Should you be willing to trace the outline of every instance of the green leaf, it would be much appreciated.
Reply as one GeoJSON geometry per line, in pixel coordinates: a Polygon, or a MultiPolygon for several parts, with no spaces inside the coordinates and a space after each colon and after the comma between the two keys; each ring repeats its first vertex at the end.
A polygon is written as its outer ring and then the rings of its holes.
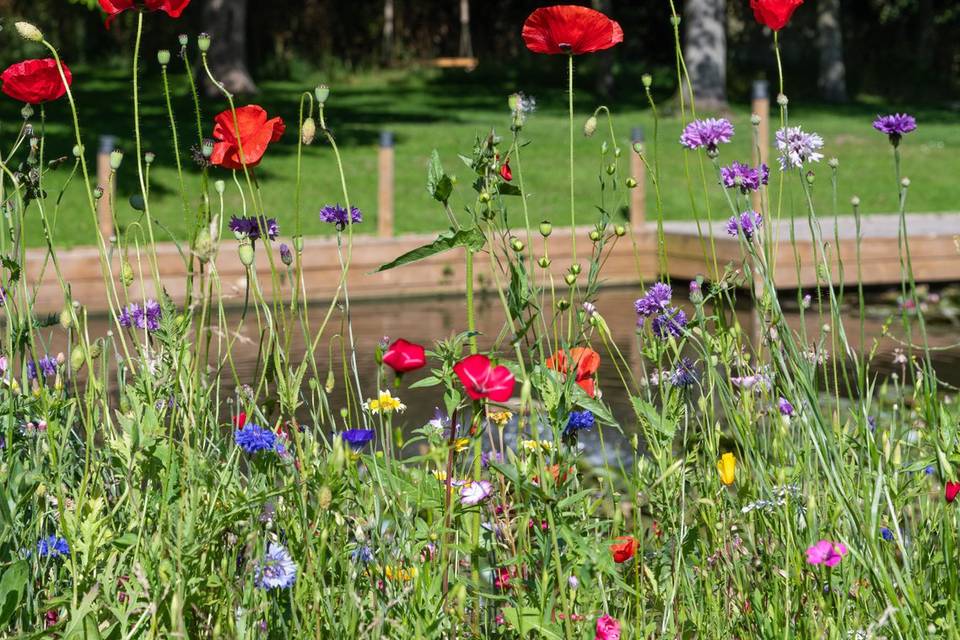
{"type": "Polygon", "coordinates": [[[18,607],[23,596],[29,575],[29,569],[26,560],[19,560],[13,564],[5,571],[0,579],[0,627],[5,626],[8,622],[18,607]]]}
{"type": "Polygon", "coordinates": [[[442,203],[446,203],[452,193],[453,185],[451,178],[444,171],[437,150],[433,149],[428,166],[427,190],[434,199],[442,203]]]}
{"type": "Polygon", "coordinates": [[[498,187],[498,191],[501,196],[518,196],[522,195],[520,188],[515,185],[507,183],[501,183],[498,187]]]}
{"type": "Polygon", "coordinates": [[[12,259],[6,256],[0,256],[0,262],[2,266],[10,271],[9,281],[11,284],[19,281],[21,270],[19,263],[12,259]]]}
{"type": "Polygon", "coordinates": [[[432,387],[441,384],[441,380],[435,376],[428,376],[424,378],[415,382],[408,386],[409,389],[432,387]]]}
{"type": "Polygon", "coordinates": [[[451,230],[440,234],[436,240],[429,244],[419,247],[400,256],[394,260],[378,267],[375,272],[381,272],[418,261],[457,247],[466,247],[471,250],[476,251],[482,249],[485,243],[485,238],[482,232],[474,227],[470,229],[463,229],[455,232],[451,230]]]}
{"type": "Polygon", "coordinates": [[[641,421],[645,421],[654,429],[668,438],[673,438],[677,426],[676,421],[666,416],[661,415],[660,411],[653,405],[639,398],[633,398],[634,409],[638,417],[641,421]]]}
{"type": "Polygon", "coordinates": [[[561,640],[562,636],[549,628],[545,625],[541,615],[539,609],[535,607],[524,607],[519,610],[513,607],[506,607],[502,609],[505,620],[510,627],[515,630],[522,630],[526,638],[528,632],[534,630],[538,632],[540,637],[547,638],[551,640],[561,640]]]}

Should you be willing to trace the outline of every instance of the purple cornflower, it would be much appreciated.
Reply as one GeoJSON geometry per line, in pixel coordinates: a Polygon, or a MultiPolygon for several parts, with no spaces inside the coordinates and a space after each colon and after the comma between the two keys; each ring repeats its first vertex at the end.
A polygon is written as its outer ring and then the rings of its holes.
{"type": "Polygon", "coordinates": [[[874,121],[873,126],[877,131],[887,134],[891,143],[894,147],[898,146],[902,136],[916,129],[916,121],[914,117],[908,114],[895,113],[883,116],[878,115],[874,121]]]}
{"type": "Polygon", "coordinates": [[[726,227],[728,235],[735,237],[741,234],[749,243],[762,225],[762,217],[759,213],[749,210],[740,214],[731,216],[727,223],[726,227]]]}
{"type": "Polygon", "coordinates": [[[41,538],[38,542],[37,547],[39,557],[57,558],[57,557],[69,555],[70,552],[68,542],[63,538],[53,535],[46,538],[41,538]]]}
{"type": "Polygon", "coordinates": [[[635,310],[638,315],[642,317],[648,317],[662,313],[669,307],[672,295],[672,290],[669,284],[659,282],[650,287],[643,297],[635,301],[635,310]]]}
{"type": "Polygon", "coordinates": [[[289,246],[285,243],[281,243],[279,247],[279,251],[281,260],[284,265],[289,266],[293,263],[293,257],[292,252],[289,246]]]}
{"type": "Polygon", "coordinates": [[[130,328],[145,329],[152,332],[160,329],[160,322],[162,314],[162,309],[159,303],[153,299],[147,299],[143,306],[137,303],[131,303],[121,311],[119,318],[119,324],[123,327],[130,328]]]}
{"type": "Polygon", "coordinates": [[[564,434],[571,435],[583,430],[590,430],[594,427],[595,421],[594,415],[589,411],[572,411],[569,415],[567,424],[564,430],[564,434]]]}
{"type": "Polygon", "coordinates": [[[341,438],[355,451],[359,451],[367,444],[373,440],[375,432],[371,429],[352,429],[341,432],[341,438]]]}
{"type": "Polygon", "coordinates": [[[672,307],[660,315],[654,317],[651,326],[653,333],[661,339],[666,340],[671,336],[679,338],[683,334],[683,329],[687,323],[687,319],[684,311],[676,307],[672,307]]]}
{"type": "Polygon", "coordinates": [[[42,373],[44,377],[50,377],[56,375],[57,365],[57,361],[53,356],[45,355],[37,361],[29,361],[27,364],[28,379],[32,380],[37,378],[38,372],[42,373]]]}
{"type": "Polygon", "coordinates": [[[680,139],[682,145],[690,149],[705,148],[708,154],[717,154],[718,144],[730,142],[734,132],[734,126],[726,119],[712,119],[696,120],[686,126],[680,139]]]}
{"type": "Polygon", "coordinates": [[[684,388],[692,385],[697,382],[697,375],[692,361],[686,357],[682,357],[674,370],[670,375],[670,383],[674,386],[684,388]]]}
{"type": "Polygon", "coordinates": [[[276,436],[270,429],[266,429],[252,422],[248,422],[245,426],[235,431],[235,442],[240,447],[248,454],[254,454],[260,451],[275,449],[276,436]]]}
{"type": "Polygon", "coordinates": [[[485,451],[481,453],[481,464],[483,468],[488,468],[491,462],[502,463],[504,462],[504,458],[502,453],[496,452],[489,452],[485,451]]]}
{"type": "Polygon", "coordinates": [[[738,162],[733,162],[730,166],[720,168],[721,179],[723,184],[726,188],[739,188],[743,194],[753,191],[759,190],[760,186],[768,184],[769,176],[769,167],[764,163],[755,169],[746,164],[738,162]]]}
{"type": "Polygon", "coordinates": [[[287,549],[281,545],[271,542],[262,560],[258,562],[255,568],[255,583],[260,589],[269,590],[277,588],[290,588],[296,580],[297,567],[287,549]]]}
{"type": "Polygon", "coordinates": [[[778,405],[778,409],[781,415],[788,417],[791,417],[795,415],[795,410],[793,406],[787,399],[783,397],[779,397],[777,405],[778,405]]]}
{"type": "Polygon", "coordinates": [[[279,235],[279,228],[276,219],[259,216],[250,216],[244,217],[232,216],[229,226],[238,238],[248,238],[254,241],[261,238],[261,229],[266,232],[266,236],[271,240],[276,239],[279,235]]]}
{"type": "Polygon", "coordinates": [[[815,133],[806,133],[799,127],[787,127],[776,132],[776,146],[780,153],[779,162],[781,170],[785,170],[789,167],[800,168],[807,162],[819,162],[824,156],[817,151],[822,148],[824,143],[822,137],[815,133]]]}
{"type": "Polygon", "coordinates": [[[881,527],[880,532],[881,538],[885,541],[890,542],[894,540],[894,534],[889,528],[885,527],[881,527]]]}
{"type": "Polygon", "coordinates": [[[340,229],[345,228],[347,224],[362,223],[362,213],[357,207],[351,206],[349,214],[345,208],[338,204],[335,205],[329,205],[325,206],[320,210],[319,215],[321,222],[325,222],[335,224],[340,229]]]}

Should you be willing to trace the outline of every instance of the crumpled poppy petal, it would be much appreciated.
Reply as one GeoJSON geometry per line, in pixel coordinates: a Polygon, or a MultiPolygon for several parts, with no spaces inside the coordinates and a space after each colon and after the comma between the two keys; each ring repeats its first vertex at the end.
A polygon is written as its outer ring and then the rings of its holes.
{"type": "Polygon", "coordinates": [[[571,53],[576,55],[604,50],[610,48],[623,41],[623,31],[619,24],[602,13],[587,7],[572,5],[557,5],[536,9],[526,20],[523,27],[522,36],[528,49],[536,53],[553,54],[571,53]]]}

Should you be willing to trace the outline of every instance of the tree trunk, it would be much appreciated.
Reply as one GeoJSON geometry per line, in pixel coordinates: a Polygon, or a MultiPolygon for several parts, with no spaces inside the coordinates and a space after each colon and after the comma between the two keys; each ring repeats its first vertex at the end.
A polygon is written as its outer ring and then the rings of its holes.
{"type": "Polygon", "coordinates": [[[817,0],[818,14],[817,20],[819,37],[819,85],[822,98],[832,102],[844,102],[847,98],[843,49],[842,32],[840,20],[840,0],[817,0]]]}
{"type": "MultiPolygon", "coordinates": [[[[203,21],[207,32],[211,37],[211,46],[208,57],[211,70],[216,79],[223,84],[226,90],[234,94],[254,93],[258,90],[248,70],[246,59],[246,24],[248,0],[207,0],[203,14],[203,21]]],[[[212,93],[217,90],[208,84],[208,90],[212,93]]]]}
{"type": "Polygon", "coordinates": [[[394,0],[384,0],[382,43],[381,62],[386,66],[390,66],[393,61],[394,35],[395,30],[394,11],[394,0]]]}
{"type": "MultiPolygon", "coordinates": [[[[684,12],[685,37],[684,56],[695,99],[699,108],[708,111],[725,109],[727,105],[726,86],[726,44],[725,23],[726,19],[725,0],[686,0],[684,12]]],[[[686,92],[688,87],[682,87],[682,91],[686,92]]]]}
{"type": "Polygon", "coordinates": [[[466,58],[472,58],[473,54],[472,41],[470,31],[470,11],[469,0],[460,0],[459,4],[460,8],[460,33],[459,56],[466,58]]]}
{"type": "MultiPolygon", "coordinates": [[[[593,54],[597,64],[596,85],[596,91],[598,95],[605,99],[611,98],[613,93],[614,85],[613,65],[615,48],[593,54]]],[[[611,13],[612,0],[592,0],[592,4],[594,9],[608,15],[611,13]]]]}

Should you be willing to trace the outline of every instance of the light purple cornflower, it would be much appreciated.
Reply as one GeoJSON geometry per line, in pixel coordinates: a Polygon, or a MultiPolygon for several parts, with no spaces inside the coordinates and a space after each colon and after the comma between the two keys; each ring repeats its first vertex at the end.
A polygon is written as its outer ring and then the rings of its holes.
{"type": "Polygon", "coordinates": [[[778,409],[781,415],[788,417],[791,417],[795,415],[795,410],[793,406],[787,399],[783,397],[779,397],[778,402],[778,409]]]}
{"type": "Polygon", "coordinates": [[[45,377],[50,377],[56,374],[57,366],[57,360],[53,357],[49,355],[45,355],[37,361],[32,360],[27,362],[27,369],[28,379],[36,379],[38,375],[38,370],[45,377]]]}
{"type": "Polygon", "coordinates": [[[663,312],[669,307],[672,295],[672,290],[669,284],[661,282],[657,282],[645,293],[643,297],[635,301],[635,310],[638,315],[642,317],[649,317],[663,312]]]}
{"type": "Polygon", "coordinates": [[[894,147],[898,146],[902,136],[915,130],[917,126],[915,118],[908,114],[895,113],[883,116],[878,115],[874,121],[873,126],[877,131],[887,134],[891,143],[894,147]]]}
{"type": "Polygon", "coordinates": [[[119,323],[122,327],[130,328],[145,329],[151,332],[155,331],[159,329],[162,315],[162,309],[159,303],[153,299],[147,299],[143,306],[137,303],[130,303],[127,307],[122,310],[118,319],[119,323]]]}
{"type": "Polygon", "coordinates": [[[759,229],[762,225],[762,217],[759,213],[749,210],[740,214],[731,216],[727,223],[726,227],[728,235],[735,237],[742,234],[747,241],[751,241],[759,229]]]}
{"type": "Polygon", "coordinates": [[[769,176],[769,167],[763,162],[759,167],[754,168],[746,164],[734,161],[730,166],[720,168],[721,179],[723,184],[726,188],[739,188],[743,194],[753,191],[759,190],[760,186],[768,184],[769,176]]]}
{"type": "Polygon", "coordinates": [[[734,376],[730,378],[731,384],[741,390],[760,392],[771,389],[771,382],[769,376],[762,372],[758,372],[753,374],[745,376],[734,376]]]}
{"type": "Polygon", "coordinates": [[[351,206],[349,214],[345,208],[338,204],[324,206],[319,213],[320,220],[323,222],[334,224],[340,229],[345,228],[347,224],[362,223],[362,213],[357,207],[351,206]]]}
{"type": "Polygon", "coordinates": [[[258,562],[255,568],[255,583],[260,589],[269,590],[277,588],[290,588],[296,580],[297,567],[287,549],[281,545],[271,542],[262,560],[258,562]]]}
{"type": "Polygon", "coordinates": [[[460,493],[461,504],[464,506],[472,506],[476,505],[490,497],[494,491],[492,485],[489,481],[482,480],[464,483],[461,488],[460,493]]]}
{"type": "Polygon", "coordinates": [[[779,162],[781,170],[785,170],[789,167],[800,168],[807,162],[819,162],[824,156],[817,151],[822,148],[824,143],[822,137],[815,133],[806,133],[799,127],[788,127],[776,131],[776,146],[780,153],[779,162]]]}
{"type": "Polygon", "coordinates": [[[729,143],[734,133],[734,128],[728,119],[711,119],[692,121],[686,126],[680,139],[680,144],[690,149],[704,148],[710,154],[715,154],[720,143],[729,143]]]}
{"type": "Polygon", "coordinates": [[[279,235],[279,227],[275,218],[268,218],[261,216],[252,216],[244,217],[232,216],[229,226],[232,231],[240,238],[248,238],[254,241],[261,238],[261,229],[266,232],[267,237],[271,240],[276,239],[279,235]]]}

